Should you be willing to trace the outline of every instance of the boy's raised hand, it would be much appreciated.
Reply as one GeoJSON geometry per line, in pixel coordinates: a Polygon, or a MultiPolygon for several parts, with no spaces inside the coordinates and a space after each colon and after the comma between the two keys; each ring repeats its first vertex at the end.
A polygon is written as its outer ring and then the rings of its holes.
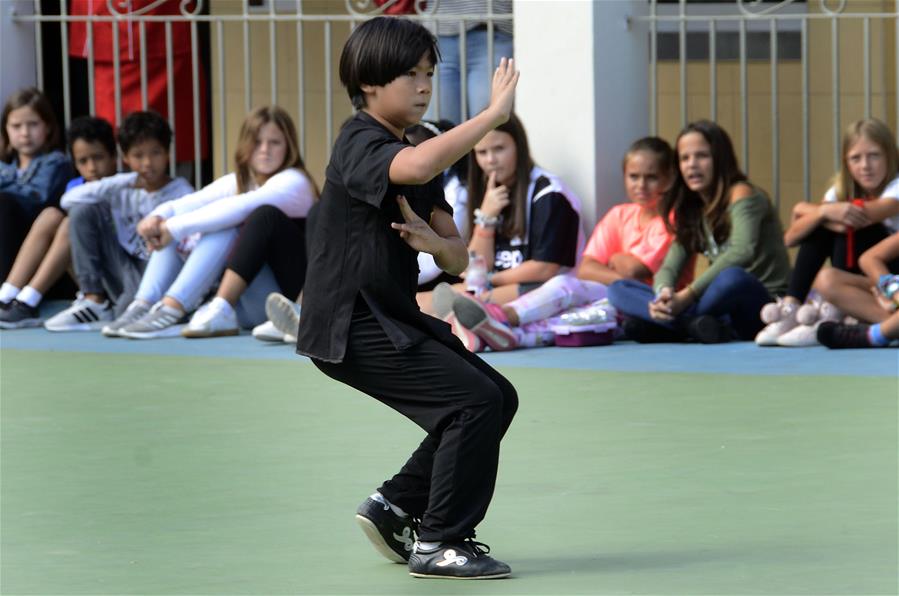
{"type": "Polygon", "coordinates": [[[442,244],[442,240],[426,221],[420,218],[414,211],[403,196],[399,195],[397,201],[405,223],[391,223],[391,227],[400,232],[400,236],[409,246],[418,251],[433,254],[440,250],[442,244]]]}
{"type": "Polygon", "coordinates": [[[515,64],[513,59],[503,57],[493,76],[491,98],[489,109],[495,110],[498,120],[497,125],[505,123],[510,117],[513,107],[517,83],[521,72],[515,71],[515,64]]]}

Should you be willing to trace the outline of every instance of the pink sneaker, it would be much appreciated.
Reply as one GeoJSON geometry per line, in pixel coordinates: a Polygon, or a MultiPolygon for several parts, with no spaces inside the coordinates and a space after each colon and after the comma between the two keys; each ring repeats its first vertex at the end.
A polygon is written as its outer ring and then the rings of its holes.
{"type": "Polygon", "coordinates": [[[485,304],[473,297],[460,295],[453,301],[453,311],[458,323],[477,335],[492,349],[496,351],[505,351],[512,350],[518,347],[517,339],[510,327],[499,320],[500,316],[505,318],[499,305],[485,304]]]}
{"type": "Polygon", "coordinates": [[[477,353],[483,351],[484,347],[483,341],[476,334],[459,323],[454,313],[451,312],[442,319],[442,320],[450,324],[452,333],[460,340],[467,350],[473,353],[477,353]]]}

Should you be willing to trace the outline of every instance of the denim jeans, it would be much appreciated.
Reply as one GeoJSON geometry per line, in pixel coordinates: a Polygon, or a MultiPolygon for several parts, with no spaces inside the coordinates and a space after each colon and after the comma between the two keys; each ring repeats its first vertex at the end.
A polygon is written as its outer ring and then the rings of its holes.
{"type": "Polygon", "coordinates": [[[128,253],[119,243],[109,203],[75,204],[69,211],[69,231],[72,261],[80,291],[86,294],[106,294],[115,305],[116,315],[121,314],[131,301],[141,281],[146,262],[128,253]]]}
{"type": "Polygon", "coordinates": [[[177,250],[177,242],[171,242],[164,248],[152,253],[135,297],[152,304],[167,296],[179,302],[186,312],[194,311],[215,282],[221,278],[232,246],[238,235],[239,228],[232,228],[203,235],[185,260],[177,250]]]}
{"type": "Polygon", "coordinates": [[[654,298],[653,289],[647,284],[633,280],[618,280],[609,287],[609,300],[620,313],[671,328],[677,328],[690,319],[702,315],[712,315],[730,323],[737,334],[743,340],[752,340],[763,326],[760,316],[761,307],[775,300],[760,281],[740,267],[732,267],[722,270],[715,278],[697,302],[686,309],[672,322],[657,321],[650,316],[648,305],[654,298]]]}
{"type": "MultiPolygon", "coordinates": [[[[488,65],[487,44],[487,28],[479,28],[466,32],[466,71],[467,119],[477,114],[489,105],[493,69],[498,65],[501,57],[512,57],[513,41],[510,35],[494,30],[494,66],[488,65]]],[[[461,71],[459,35],[438,36],[438,44],[441,55],[441,61],[438,67],[439,117],[457,124],[462,122],[461,95],[461,71]]],[[[424,119],[437,120],[436,103],[432,98],[430,107],[424,119]]]]}
{"type": "Polygon", "coordinates": [[[265,302],[268,295],[273,292],[282,292],[269,265],[264,265],[259,272],[241,295],[235,309],[240,327],[245,328],[251,328],[265,322],[267,318],[265,311],[265,302]]]}

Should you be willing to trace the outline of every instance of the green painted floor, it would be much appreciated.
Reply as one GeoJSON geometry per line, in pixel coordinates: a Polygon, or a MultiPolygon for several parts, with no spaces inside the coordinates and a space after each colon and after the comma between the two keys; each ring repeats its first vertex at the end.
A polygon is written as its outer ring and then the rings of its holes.
{"type": "Polygon", "coordinates": [[[467,583],[413,580],[402,567],[380,560],[353,523],[354,507],[403,462],[422,436],[417,428],[375,401],[336,384],[304,362],[4,350],[0,352],[0,593],[11,594],[897,594],[897,380],[893,378],[807,377],[628,373],[512,368],[503,370],[520,390],[521,408],[504,444],[496,496],[478,537],[514,568],[512,580],[467,583]]]}

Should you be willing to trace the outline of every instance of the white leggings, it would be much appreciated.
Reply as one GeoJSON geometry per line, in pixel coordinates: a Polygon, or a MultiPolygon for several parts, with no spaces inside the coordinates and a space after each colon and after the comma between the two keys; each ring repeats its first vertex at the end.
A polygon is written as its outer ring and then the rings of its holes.
{"type": "Polygon", "coordinates": [[[513,309],[519,318],[519,327],[513,328],[520,347],[534,347],[553,343],[555,335],[550,328],[554,317],[570,309],[579,307],[607,297],[607,286],[601,283],[579,279],[572,274],[557,275],[534,290],[504,305],[513,309]]]}

